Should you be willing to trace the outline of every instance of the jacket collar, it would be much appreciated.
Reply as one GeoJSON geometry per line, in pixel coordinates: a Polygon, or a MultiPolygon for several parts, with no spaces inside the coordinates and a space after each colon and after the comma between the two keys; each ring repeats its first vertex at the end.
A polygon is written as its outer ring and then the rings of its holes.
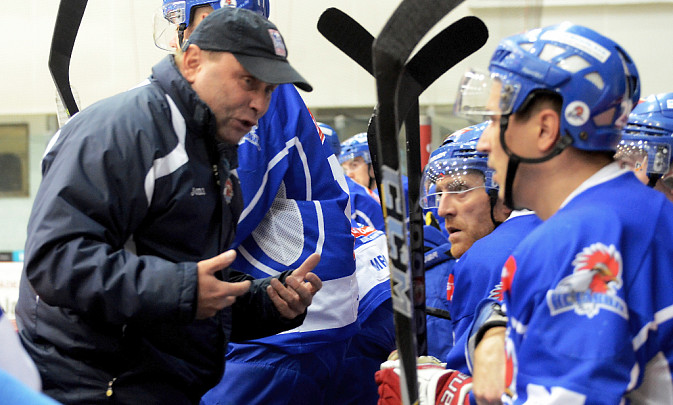
{"type": "Polygon", "coordinates": [[[189,132],[196,134],[197,136],[208,137],[207,141],[214,140],[217,144],[217,149],[221,156],[227,158],[231,170],[238,166],[237,155],[237,145],[230,145],[216,140],[216,120],[210,108],[203,102],[180,72],[175,62],[174,55],[168,55],[153,67],[151,79],[157,83],[162,89],[167,94],[173,99],[184,118],[189,132]]]}

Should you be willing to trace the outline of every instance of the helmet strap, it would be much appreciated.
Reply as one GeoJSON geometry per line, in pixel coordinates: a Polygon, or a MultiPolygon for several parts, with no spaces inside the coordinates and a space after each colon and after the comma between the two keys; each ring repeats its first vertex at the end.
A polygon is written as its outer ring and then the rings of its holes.
{"type": "Polygon", "coordinates": [[[558,155],[573,142],[572,137],[568,134],[562,135],[549,154],[538,158],[528,158],[517,155],[510,149],[506,143],[505,137],[505,133],[508,127],[511,114],[507,114],[500,117],[500,142],[503,149],[509,158],[505,184],[505,205],[511,209],[515,209],[512,194],[512,187],[516,171],[520,163],[524,163],[535,164],[545,162],[558,155]]]}
{"type": "Polygon", "coordinates": [[[657,173],[650,173],[652,174],[648,174],[648,182],[647,186],[653,189],[659,179],[663,176],[662,175],[657,173]]]}
{"type": "Polygon", "coordinates": [[[178,48],[182,49],[184,41],[184,33],[187,27],[188,26],[184,23],[181,23],[178,27],[177,36],[178,34],[178,48]]]}
{"type": "Polygon", "coordinates": [[[498,197],[498,189],[492,188],[493,189],[488,189],[487,193],[489,197],[490,207],[490,214],[491,220],[494,225],[496,229],[502,222],[496,220],[495,217],[494,213],[495,207],[497,203],[498,197]]]}

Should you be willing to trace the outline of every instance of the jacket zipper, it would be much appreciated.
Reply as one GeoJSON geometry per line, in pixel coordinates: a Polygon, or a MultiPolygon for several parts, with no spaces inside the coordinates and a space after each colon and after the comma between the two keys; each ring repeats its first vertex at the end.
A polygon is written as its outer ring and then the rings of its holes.
{"type": "Polygon", "coordinates": [[[117,378],[113,378],[112,380],[108,382],[108,387],[106,392],[106,396],[109,397],[110,397],[113,395],[113,391],[112,386],[116,379],[117,378]]]}

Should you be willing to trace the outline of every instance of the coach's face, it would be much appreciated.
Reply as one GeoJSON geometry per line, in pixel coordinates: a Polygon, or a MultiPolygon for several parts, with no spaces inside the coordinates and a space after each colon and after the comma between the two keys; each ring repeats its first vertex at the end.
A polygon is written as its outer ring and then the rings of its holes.
{"type": "Polygon", "coordinates": [[[272,94],[277,86],[261,81],[249,73],[236,59],[233,54],[226,52],[216,52],[204,51],[195,45],[190,45],[183,55],[181,70],[184,76],[201,99],[209,106],[216,118],[217,136],[221,141],[232,144],[236,144],[253,128],[268,109],[272,94]]]}

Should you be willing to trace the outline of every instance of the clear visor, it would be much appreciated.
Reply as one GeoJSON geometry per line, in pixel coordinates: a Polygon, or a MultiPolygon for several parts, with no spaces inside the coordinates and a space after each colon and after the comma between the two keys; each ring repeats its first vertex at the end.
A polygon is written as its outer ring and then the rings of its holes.
{"type": "Polygon", "coordinates": [[[460,84],[454,110],[457,115],[472,119],[483,121],[488,120],[495,115],[505,115],[511,113],[514,102],[518,94],[520,87],[518,84],[508,84],[503,82],[498,76],[485,71],[476,69],[472,69],[464,74],[460,84]]]}
{"type": "Polygon", "coordinates": [[[622,140],[618,146],[615,157],[622,165],[622,167],[626,167],[637,173],[644,170],[649,174],[666,174],[669,172],[671,159],[671,149],[668,144],[648,141],[622,140]]]}
{"type": "Polygon", "coordinates": [[[175,51],[178,47],[178,37],[177,35],[180,24],[185,23],[186,15],[186,5],[185,1],[176,1],[164,5],[155,11],[153,18],[153,37],[155,45],[159,48],[169,51],[175,51]]]}
{"type": "Polygon", "coordinates": [[[492,186],[492,181],[485,173],[485,164],[480,164],[476,165],[468,159],[462,159],[442,159],[429,163],[423,174],[421,185],[420,206],[424,209],[439,208],[440,202],[443,195],[448,194],[459,196],[463,196],[467,193],[477,189],[485,189],[492,186]]]}

